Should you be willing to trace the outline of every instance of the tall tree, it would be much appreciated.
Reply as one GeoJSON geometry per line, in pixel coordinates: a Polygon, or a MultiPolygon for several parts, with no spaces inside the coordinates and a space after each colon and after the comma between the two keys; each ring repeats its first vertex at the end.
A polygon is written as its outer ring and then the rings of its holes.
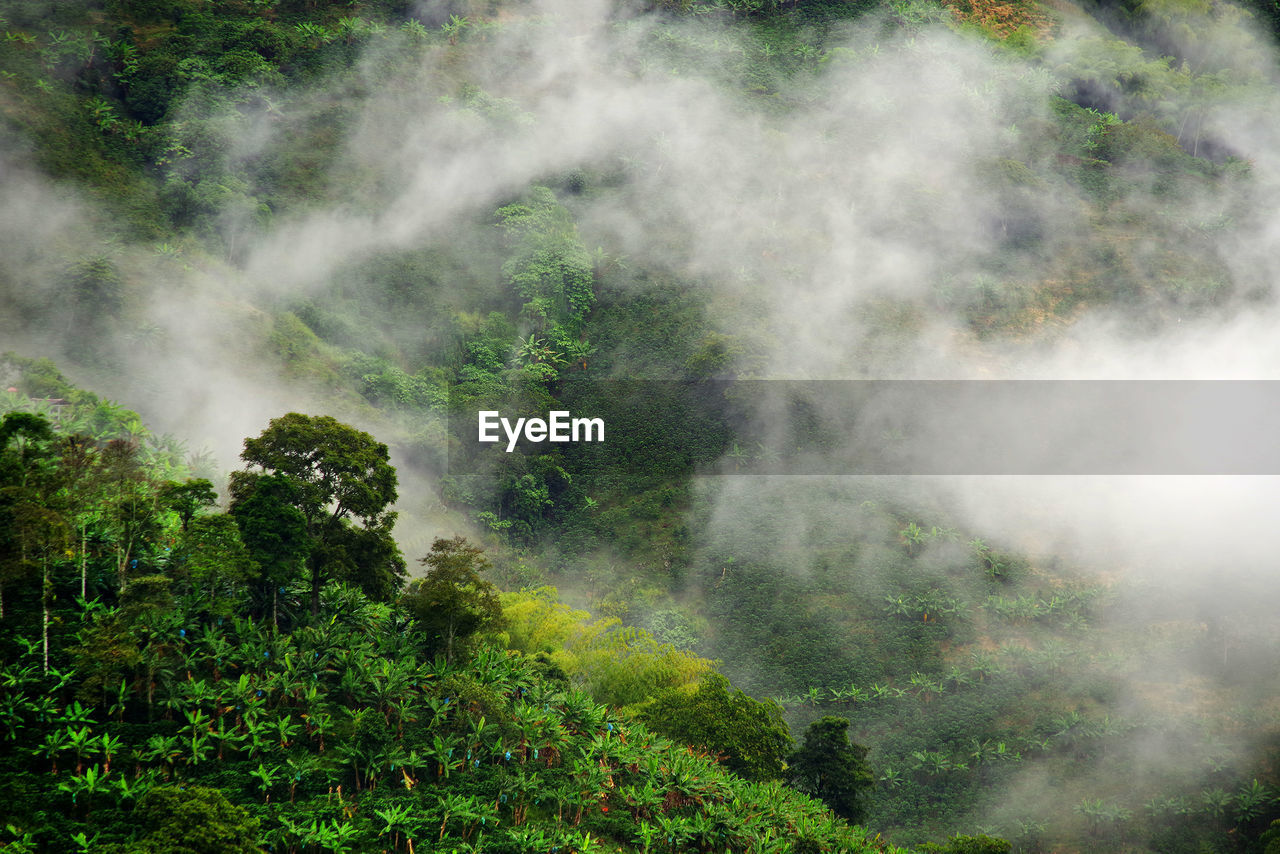
{"type": "Polygon", "coordinates": [[[230,508],[240,530],[240,538],[259,567],[261,602],[271,602],[272,625],[278,625],[278,591],[285,584],[296,578],[305,566],[312,547],[305,516],[297,505],[301,503],[301,492],[295,481],[283,474],[239,473],[230,508]]]}
{"type": "Polygon", "coordinates": [[[131,575],[137,571],[139,549],[158,535],[161,525],[156,485],[148,478],[139,458],[137,444],[118,439],[109,442],[101,452],[105,499],[104,521],[115,545],[117,577],[120,593],[124,591],[131,575]]]}
{"type": "Polygon", "coordinates": [[[74,524],[77,557],[80,573],[80,595],[82,599],[87,598],[88,546],[90,527],[98,518],[103,497],[103,481],[104,473],[98,451],[92,440],[82,434],[65,438],[62,443],[59,465],[63,475],[63,501],[69,520],[74,524]]]}
{"type": "Polygon", "coordinates": [[[805,731],[803,746],[788,759],[791,781],[794,787],[823,801],[838,815],[853,823],[862,821],[866,813],[865,796],[874,785],[874,775],[866,759],[868,748],[851,742],[847,734],[849,720],[840,717],[826,716],[811,723],[805,731]]]}
{"type": "Polygon", "coordinates": [[[179,515],[182,532],[186,532],[192,520],[200,511],[217,505],[217,494],[209,480],[201,478],[191,479],[181,483],[173,481],[166,482],[160,489],[160,498],[164,505],[179,515]]]}
{"type": "Polygon", "coordinates": [[[343,545],[353,536],[352,527],[365,532],[388,530],[396,517],[388,508],[397,498],[397,475],[389,460],[388,448],[368,434],[328,417],[291,413],[271,421],[259,438],[245,440],[243,458],[250,469],[232,474],[230,487],[233,504],[248,497],[255,489],[262,472],[286,477],[297,489],[293,505],[301,513],[309,543],[307,562],[311,583],[311,611],[318,615],[320,588],[344,568],[336,553],[351,554],[343,545]]]}
{"type": "Polygon", "coordinates": [[[497,621],[501,615],[501,607],[494,586],[478,575],[490,565],[482,550],[460,536],[450,539],[436,538],[429,554],[420,560],[428,567],[427,576],[413,583],[401,601],[427,635],[434,652],[443,652],[448,660],[453,660],[457,646],[485,626],[497,621]]]}
{"type": "Polygon", "coordinates": [[[38,566],[40,578],[41,628],[44,672],[49,670],[49,641],[50,609],[53,598],[52,568],[65,544],[68,527],[62,502],[61,473],[58,468],[52,429],[46,419],[27,413],[9,413],[0,424],[0,517],[7,529],[3,559],[4,578],[26,580],[38,566]]]}
{"type": "Polygon", "coordinates": [[[171,574],[179,577],[188,591],[195,594],[202,610],[220,617],[232,616],[237,610],[237,601],[247,596],[250,584],[260,576],[261,570],[242,541],[236,519],[228,514],[200,515],[189,524],[173,551],[171,559],[171,574]]]}
{"type": "Polygon", "coordinates": [[[23,580],[31,568],[28,552],[28,540],[18,522],[18,517],[25,514],[25,505],[30,499],[30,491],[39,477],[37,464],[47,457],[47,448],[54,435],[47,419],[30,413],[10,412],[0,422],[0,619],[4,616],[4,590],[6,585],[23,580]]]}

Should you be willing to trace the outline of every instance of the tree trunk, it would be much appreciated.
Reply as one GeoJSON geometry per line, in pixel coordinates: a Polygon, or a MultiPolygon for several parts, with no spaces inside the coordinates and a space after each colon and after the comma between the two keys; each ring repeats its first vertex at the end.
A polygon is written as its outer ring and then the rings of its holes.
{"type": "Polygon", "coordinates": [[[132,543],[132,536],[130,536],[123,550],[117,547],[118,563],[118,576],[119,588],[118,593],[123,593],[127,585],[127,570],[130,558],[132,543]]]}
{"type": "Polygon", "coordinates": [[[49,596],[50,582],[48,570],[48,559],[42,559],[42,635],[43,657],[43,671],[46,675],[49,670],[49,596]]]}
{"type": "Polygon", "coordinates": [[[87,586],[86,582],[87,576],[87,533],[84,527],[81,527],[81,534],[80,563],[81,565],[81,598],[86,599],[86,592],[87,586]]]}
{"type": "Polygon", "coordinates": [[[320,574],[319,567],[314,556],[309,559],[312,561],[311,571],[312,579],[311,602],[311,612],[313,617],[318,616],[320,609],[320,574]]]}

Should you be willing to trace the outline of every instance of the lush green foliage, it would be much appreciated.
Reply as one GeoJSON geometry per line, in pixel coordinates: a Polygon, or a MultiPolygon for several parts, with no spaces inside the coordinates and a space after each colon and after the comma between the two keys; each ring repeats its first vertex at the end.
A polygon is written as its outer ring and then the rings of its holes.
{"type": "MultiPolygon", "coordinates": [[[[779,707],[771,702],[761,703],[732,688],[723,676],[712,672],[704,677],[693,690],[674,689],[659,696],[645,708],[642,718],[652,729],[679,742],[696,746],[722,758],[728,768],[747,779],[761,781],[783,779],[784,763],[793,744],[779,707]]],[[[845,814],[844,817],[856,821],[859,816],[845,814]]],[[[823,793],[811,793],[824,800],[823,793]]]]}
{"type": "Polygon", "coordinates": [[[837,814],[855,823],[865,818],[865,795],[874,784],[874,775],[866,760],[867,748],[849,742],[847,734],[849,722],[841,718],[827,716],[809,724],[805,732],[803,744],[789,759],[789,774],[800,790],[811,794],[828,804],[837,814]]]}
{"type": "Polygon", "coordinates": [[[495,589],[478,575],[488,567],[481,549],[467,543],[464,538],[458,537],[451,540],[438,539],[433,543],[432,550],[422,561],[428,568],[426,576],[412,583],[400,601],[431,641],[427,652],[444,654],[446,660],[453,660],[464,642],[479,631],[497,622],[502,612],[495,589]]]}
{"type": "MultiPolygon", "coordinates": [[[[282,588],[281,613],[267,615],[245,590],[263,570],[250,553],[279,558],[280,542],[245,549],[235,523],[274,511],[305,533],[305,513],[319,504],[334,516],[344,499],[342,475],[355,457],[379,472],[386,461],[368,437],[329,419],[301,422],[344,440],[316,448],[302,429],[279,435],[295,418],[278,419],[261,439],[247,442],[247,455],[277,471],[257,479],[262,490],[278,485],[284,498],[237,518],[209,509],[206,482],[161,485],[133,472],[126,453],[102,484],[72,451],[96,455],[95,446],[56,434],[38,414],[9,413],[0,428],[0,468],[8,533],[3,545],[9,607],[0,625],[5,661],[3,796],[11,806],[8,850],[61,851],[73,844],[105,851],[408,850],[414,846],[456,851],[482,842],[498,850],[592,849],[603,844],[644,851],[779,850],[793,837],[818,850],[871,850],[874,845],[800,795],[736,778],[714,763],[617,716],[578,690],[543,681],[531,659],[487,645],[464,657],[457,642],[497,616],[497,597],[476,575],[484,555],[461,539],[438,540],[425,561],[433,571],[403,598],[408,610],[372,601],[356,588],[327,583],[312,599],[310,578],[293,578],[282,588]],[[83,507],[86,554],[71,547],[72,506],[83,507]],[[74,599],[65,596],[79,561],[95,582],[74,599]],[[60,497],[107,489],[100,506],[60,497]]],[[[353,512],[381,513],[380,493],[361,491],[348,498],[353,512]]]]}
{"type": "Polygon", "coordinates": [[[273,420],[260,437],[246,439],[242,458],[254,469],[233,473],[230,484],[232,514],[246,521],[259,543],[276,535],[280,539],[266,548],[271,565],[287,564],[290,551],[303,552],[310,579],[312,614],[318,613],[320,589],[327,580],[340,579],[355,583],[375,599],[386,600],[397,590],[404,572],[404,561],[390,534],[397,515],[387,509],[396,499],[397,478],[386,446],[328,416],[313,417],[292,413],[273,420]],[[273,512],[279,504],[288,504],[297,514],[284,513],[286,520],[301,519],[301,530],[289,530],[297,522],[287,521],[284,535],[270,529],[273,512]]]}
{"type": "Polygon", "coordinates": [[[618,618],[593,619],[588,612],[573,609],[558,601],[556,589],[543,587],[529,592],[502,594],[505,645],[528,655],[543,655],[561,673],[580,682],[597,701],[634,711],[664,692],[692,687],[712,667],[712,662],[659,642],[647,632],[633,628],[623,628],[618,618]]]}
{"type": "MultiPolygon", "coordinates": [[[[586,162],[513,182],[468,215],[352,258],[306,288],[235,307],[235,349],[366,424],[385,423],[395,452],[444,486],[432,512],[478,527],[489,550],[441,539],[423,561],[431,572],[409,586],[390,508],[400,492],[386,445],[331,418],[287,414],[247,444],[223,514],[211,491],[223,474],[119,405],[70,386],[49,362],[6,356],[1,363],[0,492],[0,660],[5,661],[0,790],[14,817],[0,845],[16,850],[193,850],[214,837],[245,850],[524,850],[858,850],[876,847],[777,783],[743,784],[709,759],[761,781],[780,775],[892,838],[955,853],[1008,850],[978,827],[1009,837],[1018,850],[1237,851],[1277,847],[1273,693],[1242,686],[1276,684],[1270,658],[1227,667],[1231,618],[1162,610],[1156,594],[1022,558],[933,511],[869,495],[751,496],[763,512],[726,530],[695,471],[744,468],[787,450],[728,406],[737,378],[757,375],[780,330],[748,303],[745,266],[724,293],[705,286],[675,225],[657,260],[627,259],[627,238],[591,228],[591,216],[644,182],[644,164],[586,162]],[[442,451],[482,406],[524,416],[562,407],[626,419],[629,430],[602,446],[519,451],[486,468],[442,451]],[[1131,713],[1129,691],[1204,712],[1157,721],[1131,713]],[[1053,797],[1011,806],[999,800],[1025,780],[1052,780],[1053,797]],[[1133,661],[1178,659],[1188,678],[1160,685],[1133,661]],[[1139,797],[1129,767],[1156,754],[1186,761],[1155,765],[1139,797]],[[814,734],[788,763],[779,706],[791,727],[814,734]],[[624,716],[636,714],[696,754],[670,744],[624,716]]],[[[37,329],[81,371],[106,378],[145,363],[158,333],[142,304],[153,282],[187,282],[212,270],[235,281],[258,234],[329,204],[374,211],[398,169],[374,170],[351,150],[373,90],[427,101],[485,129],[522,128],[532,120],[520,98],[487,92],[486,41],[530,15],[524,5],[306,0],[14,0],[0,5],[0,170],[22,187],[12,150],[92,202],[95,239],[0,243],[0,336],[26,341],[37,329]]],[[[990,208],[975,213],[989,247],[959,272],[928,277],[909,295],[863,300],[860,362],[879,362],[941,314],[988,355],[1064,328],[1090,309],[1123,307],[1155,329],[1261,298],[1240,284],[1227,246],[1254,211],[1238,203],[1252,166],[1212,137],[1213,118],[1270,85],[1199,21],[1241,22],[1232,4],[1158,1],[1083,4],[1099,27],[1077,37],[1034,2],[660,1],[657,15],[609,20],[640,58],[619,58],[621,77],[668,69],[674,90],[696,78],[786,141],[787,120],[825,96],[832,71],[873,66],[891,43],[927,49],[930,29],[949,25],[1009,75],[1043,76],[1040,110],[972,153],[990,208]],[[876,19],[851,40],[847,21],[871,11],[876,19]]],[[[803,287],[765,240],[766,288],[803,287]]],[[[931,204],[933,168],[913,163],[902,184],[931,204]]],[[[896,198],[875,214],[884,230],[910,225],[896,198]]],[[[1280,5],[1254,0],[1245,5],[1274,31],[1280,5]]],[[[811,232],[789,245],[821,247],[828,236],[811,232]]],[[[802,228],[779,215],[771,233],[802,228]]],[[[787,364],[802,376],[831,366],[787,364]]]]}

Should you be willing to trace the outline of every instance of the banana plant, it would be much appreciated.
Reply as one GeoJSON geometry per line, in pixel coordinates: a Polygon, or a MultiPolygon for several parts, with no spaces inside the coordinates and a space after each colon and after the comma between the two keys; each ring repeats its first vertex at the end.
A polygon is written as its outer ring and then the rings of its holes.
{"type": "Polygon", "coordinates": [[[660,828],[656,825],[642,819],[638,823],[635,835],[634,840],[643,846],[641,850],[641,854],[650,854],[654,841],[658,836],[660,832],[660,828]]]}
{"type": "Polygon", "coordinates": [[[391,834],[395,851],[400,851],[400,836],[403,831],[408,838],[409,833],[416,823],[412,820],[414,813],[410,808],[402,804],[393,804],[385,809],[375,809],[374,813],[383,823],[383,828],[379,833],[379,838],[391,834]]]}
{"type": "Polygon", "coordinates": [[[384,659],[378,663],[369,677],[368,693],[376,708],[383,716],[388,726],[392,725],[393,713],[399,731],[402,736],[404,722],[401,707],[410,697],[410,690],[415,680],[415,666],[402,662],[389,661],[384,659]]]}
{"type": "Polygon", "coordinates": [[[338,820],[325,821],[314,818],[311,823],[306,826],[301,835],[304,845],[318,845],[321,849],[343,854],[354,851],[354,838],[359,832],[357,827],[349,822],[338,820]]]}
{"type": "Polygon", "coordinates": [[[277,767],[268,767],[263,763],[260,762],[257,768],[248,773],[258,781],[258,786],[264,797],[264,803],[270,803],[270,793],[271,789],[281,778],[281,770],[277,767]]]}
{"type": "Polygon", "coordinates": [[[923,544],[927,538],[925,530],[914,521],[909,521],[907,525],[898,532],[900,542],[905,546],[908,555],[914,555],[919,546],[923,544]]]}
{"type": "Polygon", "coordinates": [[[122,723],[127,706],[127,702],[130,691],[128,679],[122,677],[119,686],[116,690],[115,695],[108,708],[108,716],[115,716],[118,723],[122,723]]]}
{"type": "Polygon", "coordinates": [[[638,820],[652,818],[662,806],[664,799],[663,793],[653,784],[652,779],[641,777],[638,782],[621,786],[618,792],[619,796],[631,812],[633,817],[638,820]]]}
{"type": "Polygon", "coordinates": [[[245,734],[249,758],[253,759],[258,757],[262,754],[270,751],[274,735],[271,722],[266,716],[259,714],[255,709],[246,709],[243,714],[241,724],[245,734]]]}
{"type": "Polygon", "coordinates": [[[480,817],[477,811],[478,801],[474,796],[459,794],[448,794],[439,798],[439,806],[442,815],[437,842],[443,842],[447,826],[450,820],[458,817],[466,818],[471,816],[480,817]]]}
{"type": "Polygon", "coordinates": [[[530,800],[540,792],[543,786],[543,781],[537,774],[528,772],[525,767],[519,767],[508,781],[510,789],[510,806],[512,815],[511,819],[513,827],[519,827],[525,823],[530,800]]]}
{"type": "Polygon", "coordinates": [[[405,749],[402,741],[392,741],[379,749],[370,768],[369,780],[371,789],[375,786],[384,769],[394,775],[395,771],[400,771],[402,776],[407,777],[406,765],[410,760],[410,754],[405,749]]]}
{"type": "Polygon", "coordinates": [[[324,710],[311,713],[303,713],[300,717],[307,729],[308,737],[316,741],[318,745],[318,752],[322,754],[325,752],[325,736],[333,732],[334,728],[333,716],[324,710]]]}
{"type": "Polygon", "coordinates": [[[1202,792],[1201,797],[1202,810],[1215,820],[1219,820],[1223,818],[1231,807],[1234,799],[1231,795],[1219,787],[1202,792]]]}
{"type": "MultiPolygon", "coordinates": [[[[57,789],[71,795],[73,804],[79,804],[82,797],[87,801],[95,795],[107,792],[109,788],[104,775],[96,764],[89,767],[67,779],[59,783],[57,789]]],[[[86,813],[89,808],[85,806],[86,813]]]]}
{"type": "Polygon", "coordinates": [[[233,753],[238,752],[241,746],[248,739],[245,735],[239,732],[235,723],[226,716],[220,716],[217,720],[215,725],[211,731],[211,735],[217,746],[217,757],[220,762],[224,760],[228,746],[233,753]]]}
{"type": "Polygon", "coordinates": [[[485,716],[481,716],[469,720],[469,727],[468,756],[477,762],[481,754],[486,753],[486,733],[492,734],[493,728],[488,726],[485,716]]]}
{"type": "Polygon", "coordinates": [[[704,850],[714,848],[719,840],[717,830],[716,821],[707,812],[699,811],[688,818],[688,828],[690,836],[690,841],[696,844],[699,850],[704,850]]]}
{"type": "Polygon", "coordinates": [[[831,689],[832,698],[836,702],[843,703],[847,705],[851,705],[864,702],[868,700],[869,696],[866,690],[854,684],[850,684],[847,688],[841,689],[831,689]]]}
{"type": "Polygon", "coordinates": [[[178,731],[181,737],[187,764],[193,766],[197,766],[207,759],[212,750],[210,728],[212,719],[202,711],[198,709],[189,709],[184,712],[187,724],[178,731]]]}
{"type": "Polygon", "coordinates": [[[180,736],[165,736],[161,734],[154,734],[149,737],[145,748],[134,752],[141,761],[164,762],[168,767],[166,776],[171,778],[173,769],[182,755],[182,742],[180,736]]]}
{"type": "Polygon", "coordinates": [[[339,761],[344,765],[349,765],[352,771],[355,786],[357,791],[369,785],[370,781],[376,778],[375,768],[380,756],[379,748],[366,746],[353,742],[346,742],[336,751],[340,754],[339,761]]]}
{"type": "Polygon", "coordinates": [[[127,775],[117,774],[108,778],[109,789],[114,800],[121,802],[126,801],[136,802],[156,784],[159,771],[155,769],[147,769],[147,771],[130,780],[127,775]]]}
{"type": "Polygon", "coordinates": [[[432,736],[432,744],[428,754],[435,761],[437,768],[437,775],[448,779],[452,771],[457,770],[463,766],[464,760],[459,756],[455,758],[455,753],[461,745],[460,739],[451,735],[434,732],[432,736]]]}
{"type": "Polygon", "coordinates": [[[1246,824],[1258,818],[1277,802],[1276,791],[1269,786],[1261,785],[1255,778],[1250,785],[1242,786],[1233,799],[1233,808],[1236,821],[1240,824],[1246,824]]]}
{"type": "Polygon", "coordinates": [[[571,775],[577,786],[577,790],[574,799],[576,807],[573,823],[576,827],[580,823],[587,807],[599,803],[604,796],[609,774],[601,762],[593,758],[582,758],[573,760],[570,766],[571,775]]]}
{"type": "Polygon", "coordinates": [[[892,686],[875,683],[868,687],[869,697],[874,700],[879,701],[891,699],[894,695],[894,690],[892,686]]]}
{"type": "Polygon", "coordinates": [[[898,789],[903,784],[903,777],[901,772],[888,765],[882,767],[878,781],[884,784],[887,789],[894,790],[898,789]]]}
{"type": "Polygon", "coordinates": [[[17,741],[20,733],[26,734],[32,728],[27,725],[26,720],[28,714],[34,707],[34,703],[20,691],[7,687],[7,695],[0,699],[0,722],[5,730],[5,740],[11,742],[17,741]]]}
{"type": "Polygon", "coordinates": [[[77,846],[75,854],[90,854],[94,851],[101,833],[94,833],[91,837],[85,832],[81,831],[71,835],[70,841],[77,846]]]}
{"type": "Polygon", "coordinates": [[[592,346],[587,340],[571,340],[564,343],[564,355],[570,363],[579,365],[582,370],[586,371],[588,357],[597,352],[597,348],[592,346]]]}
{"type": "Polygon", "coordinates": [[[118,754],[124,745],[123,740],[109,733],[98,736],[96,748],[103,756],[103,764],[104,774],[109,774],[112,757],[118,754]]]}
{"type": "Polygon", "coordinates": [[[352,661],[354,655],[349,657],[347,661],[339,661],[340,675],[338,687],[344,697],[346,703],[351,706],[362,706],[368,701],[367,692],[368,680],[363,659],[352,661]]]}
{"type": "Polygon", "coordinates": [[[86,726],[77,727],[69,725],[66,729],[67,750],[74,752],[76,762],[75,773],[80,774],[83,769],[85,757],[94,751],[96,740],[90,727],[86,726]]]}
{"type": "Polygon", "coordinates": [[[600,729],[605,720],[606,708],[594,702],[588,694],[577,689],[570,689],[564,696],[562,707],[562,723],[572,733],[583,734],[600,729]]]}
{"type": "Polygon", "coordinates": [[[944,684],[949,684],[952,688],[957,690],[962,687],[971,684],[972,678],[968,670],[959,666],[953,665],[948,670],[944,678],[944,684]]]}
{"type": "Polygon", "coordinates": [[[554,833],[544,828],[533,826],[513,827],[507,831],[507,839],[515,844],[520,851],[533,851],[540,852],[553,850],[556,841],[554,833]]]}
{"type": "Polygon", "coordinates": [[[289,747],[302,729],[301,724],[294,722],[292,715],[286,715],[282,718],[276,718],[271,725],[274,730],[273,734],[282,749],[289,747]]]}
{"type": "Polygon", "coordinates": [[[678,815],[661,814],[655,817],[659,831],[659,836],[664,839],[669,851],[680,851],[685,850],[685,844],[690,840],[692,835],[688,819],[678,815]]]}
{"type": "Polygon", "coordinates": [[[70,737],[72,730],[68,729],[57,728],[46,734],[42,744],[32,751],[35,755],[46,756],[51,762],[51,773],[58,775],[57,756],[69,748],[71,743],[70,737]]]}
{"type": "Polygon", "coordinates": [[[315,757],[305,754],[288,756],[283,766],[284,776],[289,785],[289,799],[291,804],[295,802],[297,787],[314,772],[321,767],[315,757]]]}

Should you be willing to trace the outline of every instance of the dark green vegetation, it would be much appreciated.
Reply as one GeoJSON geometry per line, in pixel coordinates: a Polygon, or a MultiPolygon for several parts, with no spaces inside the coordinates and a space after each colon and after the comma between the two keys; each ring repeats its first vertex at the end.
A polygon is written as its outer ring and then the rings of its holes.
{"type": "Polygon", "coordinates": [[[3,798],[9,809],[5,851],[202,852],[426,850],[454,851],[643,850],[877,850],[820,805],[773,782],[747,782],[727,772],[705,753],[692,752],[627,721],[533,660],[484,641],[478,633],[502,619],[491,585],[477,577],[483,554],[461,539],[439,540],[425,560],[432,570],[401,599],[393,582],[356,586],[388,564],[378,548],[341,548],[307,528],[308,493],[328,497],[327,523],[340,524],[339,506],[376,515],[394,481],[382,445],[331,419],[286,415],[245,446],[245,461],[274,469],[276,512],[303,545],[245,544],[240,531],[258,531],[262,507],[239,516],[207,510],[206,481],[160,483],[151,478],[132,444],[119,438],[100,448],[83,437],[57,435],[41,415],[8,413],[0,430],[0,500],[4,609],[3,798]],[[342,471],[380,471],[383,491],[343,495],[342,471]]]}
{"type": "MultiPolygon", "coordinates": [[[[337,417],[285,415],[244,444],[244,469],[227,475],[120,407],[69,385],[49,362],[7,358],[2,383],[0,798],[13,806],[3,850],[837,851],[879,848],[797,791],[897,843],[928,851],[1261,851],[1276,847],[1277,726],[1275,642],[1241,643],[1242,626],[1270,626],[1272,589],[1219,609],[1189,605],[1213,589],[1136,588],[1107,567],[1023,556],[919,496],[864,482],[696,479],[696,471],[733,472],[830,441],[803,402],[786,414],[789,432],[755,413],[736,381],[777,377],[888,376],[941,326],[983,367],[1066,336],[1074,323],[1102,312],[1145,334],[1264,305],[1274,290],[1249,244],[1266,245],[1269,185],[1254,182],[1258,139],[1228,139],[1215,109],[1264,103],[1273,69],[1265,44],[1222,36],[1246,18],[1240,7],[1181,3],[665,2],[559,19],[521,2],[326,2],[326,0],[8,0],[0,3],[0,342],[33,357],[47,357],[187,437],[259,386],[275,401],[277,381],[337,417]],[[473,431],[476,409],[542,415],[552,408],[604,416],[611,442],[468,459],[455,438],[473,431]],[[580,104],[558,87],[580,70],[568,62],[597,39],[609,85],[580,104]],[[396,542],[421,507],[436,515],[417,529],[468,531],[471,538],[396,542]],[[609,124],[627,103],[667,126],[609,124]],[[928,62],[956,67],[960,86],[928,62]]],[[[1274,31],[1276,7],[1251,6],[1274,31]]]]}

